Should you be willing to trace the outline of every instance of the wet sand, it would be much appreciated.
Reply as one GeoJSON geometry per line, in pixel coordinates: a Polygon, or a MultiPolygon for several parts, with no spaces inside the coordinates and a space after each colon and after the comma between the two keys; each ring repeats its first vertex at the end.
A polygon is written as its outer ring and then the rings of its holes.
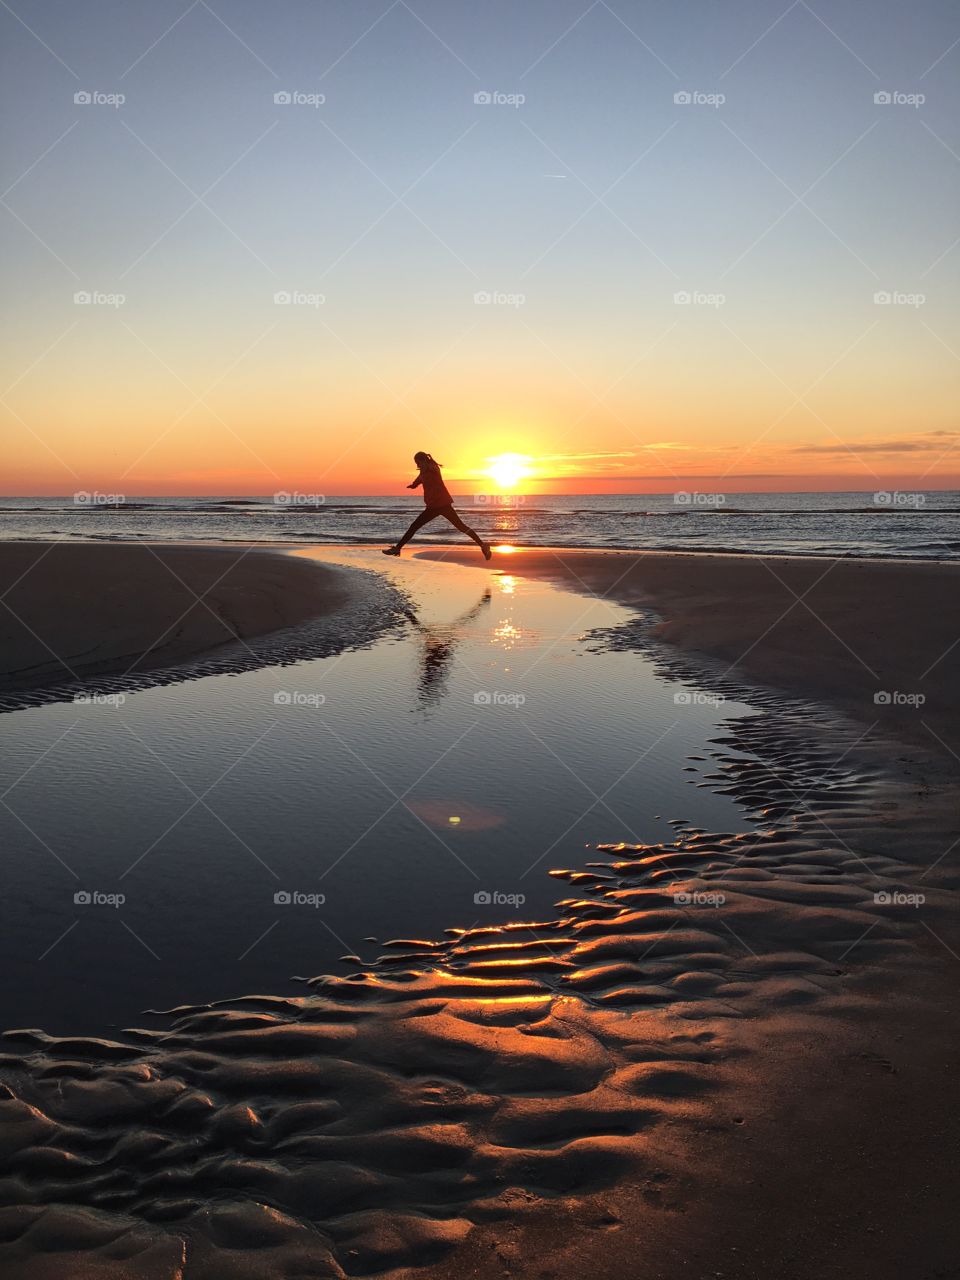
{"type": "MultiPolygon", "coordinates": [[[[646,612],[649,636],[691,654],[713,659],[713,674],[748,679],[809,698],[820,698],[861,722],[878,723],[936,750],[938,733],[960,754],[960,563],[727,555],[709,553],[518,549],[510,554],[495,553],[493,566],[507,572],[544,578],[581,592],[611,599],[646,612]]],[[[417,556],[478,567],[476,556],[466,549],[417,551],[417,556]]]]}
{"type": "Polygon", "coordinates": [[[47,543],[0,543],[0,687],[24,687],[103,674],[137,673],[174,664],[196,655],[293,626],[338,609],[349,594],[342,575],[307,561],[261,548],[198,547],[133,544],[47,543]]]}
{"type": "MultiPolygon", "coordinates": [[[[692,558],[685,598],[673,559],[624,591],[656,616],[587,640],[651,655],[666,676],[749,701],[756,707],[690,761],[699,785],[737,797],[751,829],[709,833],[676,818],[674,839],[655,845],[597,845],[577,866],[552,868],[559,892],[554,916],[513,926],[449,929],[443,939],[397,939],[344,977],[317,976],[298,997],[260,995],[175,1011],[108,1041],[11,1031],[0,1039],[5,1145],[0,1180],[0,1256],[10,1277],[343,1277],[571,1277],[585,1270],[612,1280],[691,1277],[942,1277],[953,1265],[958,1121],[955,1037],[958,957],[955,765],[890,727],[863,724],[867,676],[850,686],[790,646],[789,630],[734,666],[728,651],[759,635],[746,580],[724,623],[717,557],[692,558]]],[[[848,610],[843,639],[857,626],[887,675],[909,676],[941,634],[945,587],[905,585],[914,615],[878,638],[876,575],[866,575],[854,601],[849,577],[833,603],[848,610]]],[[[584,553],[567,585],[601,590],[597,553],[584,553]]],[[[950,679],[929,673],[944,699],[930,710],[952,734],[950,679]]],[[[510,572],[534,571],[533,557],[512,556],[510,572]]],[[[797,576],[827,568],[798,561],[797,576]]],[[[840,624],[823,598],[817,613],[840,624]]]]}
{"type": "Polygon", "coordinates": [[[326,656],[369,644],[403,624],[404,601],[380,574],[316,562],[267,545],[218,546],[214,545],[35,543],[0,543],[0,711],[132,691],[219,674],[231,674],[326,656]]]}
{"type": "MultiPolygon", "coordinates": [[[[258,995],[179,1011],[108,1041],[11,1031],[0,1040],[5,1150],[0,1189],[3,1272],[15,1278],[78,1275],[98,1277],[475,1276],[631,1277],[938,1276],[950,1262],[957,1118],[952,960],[921,928],[916,908],[876,899],[912,888],[942,846],[867,757],[834,761],[857,737],[798,713],[778,716],[772,703],[702,762],[768,824],[760,834],[702,832],[677,820],[677,840],[658,846],[597,847],[581,868],[559,869],[557,916],[518,927],[452,930],[444,940],[396,939],[375,962],[342,978],[316,977],[301,997],[258,995]],[[788,782],[757,774],[757,759],[792,764],[788,782]]],[[[943,938],[957,876],[941,868],[927,881],[924,918],[943,938]]]]}
{"type": "MultiPolygon", "coordinates": [[[[958,1191],[952,1160],[960,1143],[957,973],[960,969],[960,815],[956,802],[960,765],[960,565],[848,560],[523,549],[494,559],[503,572],[545,578],[585,595],[584,630],[590,632],[590,597],[613,599],[638,609],[637,624],[599,638],[599,644],[640,650],[695,688],[739,694],[766,708],[750,732],[736,726],[726,745],[753,752],[754,802],[780,794],[794,806],[789,839],[805,826],[820,850],[849,854],[838,875],[870,885],[882,910],[864,937],[842,954],[836,987],[848,997],[829,1014],[821,1004],[808,1022],[769,999],[757,1010],[723,1070],[740,1116],[699,1127],[695,1149],[699,1168],[675,1217],[651,1215],[636,1187],[621,1198],[622,1222],[598,1249],[586,1231],[549,1214],[533,1233],[560,1273],[587,1267],[601,1276],[839,1277],[940,1277],[951,1269],[960,1241],[950,1207],[958,1191]],[[853,803],[837,811],[826,794],[799,782],[797,770],[810,756],[787,727],[796,711],[808,722],[809,748],[845,776],[853,803]],[[901,910],[906,946],[892,966],[878,954],[862,963],[898,899],[925,899],[901,910]],[[637,1240],[651,1244],[655,1260],[637,1256],[637,1240]],[[884,873],[900,876],[898,890],[880,884],[884,873]]],[[[838,900],[829,892],[800,931],[821,927],[838,900]]],[[[476,566],[470,551],[443,549],[417,555],[476,566]]],[[[496,1243],[473,1235],[474,1257],[496,1243]]],[[[736,755],[721,766],[735,775],[742,766],[736,755]]],[[[747,949],[757,945],[737,927],[747,949]]],[[[702,835],[713,850],[717,836],[702,835]]]]}

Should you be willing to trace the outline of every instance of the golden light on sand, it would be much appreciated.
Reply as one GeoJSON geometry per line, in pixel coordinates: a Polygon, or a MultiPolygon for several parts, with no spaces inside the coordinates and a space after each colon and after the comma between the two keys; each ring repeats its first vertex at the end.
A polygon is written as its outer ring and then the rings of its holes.
{"type": "Polygon", "coordinates": [[[528,464],[529,460],[526,456],[516,453],[505,453],[492,458],[486,473],[501,489],[512,489],[521,481],[529,477],[532,473],[528,464]]]}

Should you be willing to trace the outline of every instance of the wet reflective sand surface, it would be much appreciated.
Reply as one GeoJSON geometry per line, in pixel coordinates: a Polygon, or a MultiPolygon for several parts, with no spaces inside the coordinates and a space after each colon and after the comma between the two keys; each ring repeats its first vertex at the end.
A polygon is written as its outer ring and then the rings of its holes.
{"type": "MultiPolygon", "coordinates": [[[[492,1238],[508,1275],[511,1255],[502,1238],[559,1211],[583,1239],[622,1227],[626,1202],[658,1223],[695,1205],[703,1135],[738,1131],[745,1105],[729,1084],[764,1036],[785,1045],[858,1006],[866,976],[896,961],[901,980],[912,963],[915,911],[899,898],[915,873],[896,831],[900,801],[859,730],[807,705],[675,667],[640,636],[630,611],[517,578],[409,560],[391,568],[409,615],[397,637],[343,656],[144,691],[69,728],[73,705],[39,708],[3,717],[37,764],[10,799],[64,747],[75,763],[63,792],[79,844],[38,807],[23,815],[55,853],[72,847],[86,887],[130,886],[123,904],[72,904],[72,883],[53,855],[21,854],[20,897],[19,978],[29,1010],[58,1009],[45,1031],[13,1030],[0,1041],[9,1160],[0,1186],[11,1275],[68,1275],[81,1254],[95,1276],[307,1276],[457,1274],[459,1250],[492,1238]],[[170,798],[185,776],[195,800],[174,827],[170,798]],[[128,1014],[145,991],[164,1017],[128,1014]],[[41,883],[62,896],[42,914],[41,883]],[[98,823],[88,839],[77,815],[98,823]],[[114,823],[95,816],[113,802],[114,823]]],[[[929,833],[919,832],[910,856],[928,856],[929,833]]],[[[363,565],[365,552],[343,552],[341,563],[363,565]]]]}

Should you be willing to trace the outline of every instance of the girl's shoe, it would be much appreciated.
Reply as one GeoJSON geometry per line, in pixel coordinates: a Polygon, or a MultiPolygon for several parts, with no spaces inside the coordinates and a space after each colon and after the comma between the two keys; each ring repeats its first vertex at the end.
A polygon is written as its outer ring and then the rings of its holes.
{"type": "Polygon", "coordinates": [[[486,541],[481,544],[481,549],[485,559],[488,561],[492,559],[492,550],[490,546],[486,541]]]}
{"type": "Polygon", "coordinates": [[[400,548],[396,546],[382,549],[382,554],[390,556],[401,556],[400,548]]]}

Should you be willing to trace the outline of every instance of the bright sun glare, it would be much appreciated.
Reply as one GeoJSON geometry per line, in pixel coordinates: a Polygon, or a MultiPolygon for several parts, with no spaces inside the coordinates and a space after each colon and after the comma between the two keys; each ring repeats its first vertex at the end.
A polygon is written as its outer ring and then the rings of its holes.
{"type": "Polygon", "coordinates": [[[528,460],[525,456],[515,453],[504,453],[492,459],[486,472],[500,488],[507,489],[512,488],[532,473],[527,464],[528,460]]]}

